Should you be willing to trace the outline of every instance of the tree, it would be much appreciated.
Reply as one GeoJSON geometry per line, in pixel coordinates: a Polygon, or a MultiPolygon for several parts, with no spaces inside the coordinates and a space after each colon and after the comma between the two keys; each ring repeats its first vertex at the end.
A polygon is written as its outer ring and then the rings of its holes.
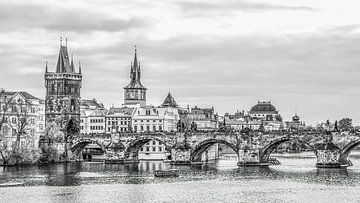
{"type": "Polygon", "coordinates": [[[79,126],[76,121],[73,120],[75,119],[70,119],[67,125],[66,126],[65,143],[65,158],[67,161],[68,157],[68,146],[69,142],[71,144],[75,135],[78,135],[80,131],[79,128],[79,126]]]}
{"type": "Polygon", "coordinates": [[[32,162],[38,157],[38,152],[34,148],[34,130],[37,118],[35,113],[35,109],[32,103],[28,99],[20,97],[15,93],[8,93],[3,90],[0,93],[0,155],[2,159],[4,165],[11,164],[18,164],[32,162]],[[12,138],[15,137],[15,140],[12,138]]]}
{"type": "Polygon", "coordinates": [[[337,131],[335,132],[339,131],[338,125],[338,121],[336,119],[334,126],[334,131],[337,131]]]}
{"type": "Polygon", "coordinates": [[[339,120],[338,124],[338,128],[342,131],[349,131],[353,129],[352,123],[352,119],[348,118],[344,118],[340,120],[339,120]]]}

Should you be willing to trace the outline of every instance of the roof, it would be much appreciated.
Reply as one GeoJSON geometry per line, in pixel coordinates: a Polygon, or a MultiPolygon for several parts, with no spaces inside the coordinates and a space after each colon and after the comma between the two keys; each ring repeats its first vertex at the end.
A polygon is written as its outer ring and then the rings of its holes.
{"type": "Polygon", "coordinates": [[[56,69],[56,73],[74,73],[74,69],[73,66],[71,66],[69,59],[68,53],[67,46],[60,46],[59,54],[56,69]]]}
{"type": "Polygon", "coordinates": [[[84,99],[82,99],[80,105],[82,106],[86,106],[90,107],[91,106],[97,108],[104,108],[103,104],[102,103],[98,103],[95,99],[90,100],[84,99]]]}
{"type": "Polygon", "coordinates": [[[178,105],[174,99],[170,92],[169,92],[162,105],[164,107],[177,107],[178,105]]]}
{"type": "Polygon", "coordinates": [[[38,99],[38,98],[25,91],[18,91],[6,92],[6,90],[3,94],[7,96],[13,96],[18,93],[22,95],[25,99],[38,99]]]}
{"type": "Polygon", "coordinates": [[[270,103],[272,102],[260,102],[259,100],[258,104],[257,104],[251,108],[250,113],[265,112],[270,112],[277,113],[277,111],[275,107],[270,103]]]}
{"type": "Polygon", "coordinates": [[[125,87],[123,88],[127,89],[129,88],[142,89],[146,89],[142,84],[140,79],[141,77],[140,62],[138,62],[137,57],[137,52],[135,48],[135,53],[134,60],[133,64],[131,64],[130,78],[131,80],[129,84],[125,87]]]}
{"type": "Polygon", "coordinates": [[[135,108],[131,108],[123,107],[121,108],[111,107],[108,112],[107,115],[112,115],[122,113],[128,115],[132,115],[133,112],[135,108]]]}

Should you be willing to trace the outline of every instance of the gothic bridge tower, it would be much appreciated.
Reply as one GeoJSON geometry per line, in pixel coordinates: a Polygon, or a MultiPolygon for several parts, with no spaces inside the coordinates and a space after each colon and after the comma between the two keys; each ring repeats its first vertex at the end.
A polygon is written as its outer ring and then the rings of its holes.
{"type": "Polygon", "coordinates": [[[131,79],[129,84],[125,87],[124,88],[124,106],[136,106],[145,107],[146,105],[146,92],[147,88],[145,88],[142,84],[140,80],[141,76],[140,63],[137,58],[137,51],[135,46],[135,52],[134,61],[131,65],[130,78],[131,79]]]}
{"type": "Polygon", "coordinates": [[[60,38],[60,47],[58,59],[55,72],[49,72],[46,63],[45,80],[46,93],[45,102],[45,125],[48,126],[54,124],[62,130],[66,130],[66,127],[70,120],[77,126],[79,126],[80,120],[80,92],[82,81],[81,66],[79,61],[79,68],[77,73],[74,68],[73,57],[70,62],[68,53],[67,44],[67,39],[65,46],[62,45],[62,41],[60,38]]]}

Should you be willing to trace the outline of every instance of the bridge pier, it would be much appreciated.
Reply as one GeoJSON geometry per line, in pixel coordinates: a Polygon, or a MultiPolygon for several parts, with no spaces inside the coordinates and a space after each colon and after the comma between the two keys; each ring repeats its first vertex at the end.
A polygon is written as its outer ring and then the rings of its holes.
{"type": "Polygon", "coordinates": [[[241,167],[245,167],[260,166],[268,166],[271,164],[268,162],[262,162],[260,158],[260,156],[259,149],[240,149],[239,152],[239,157],[237,165],[241,167]]]}
{"type": "Polygon", "coordinates": [[[191,163],[191,154],[190,149],[180,148],[174,148],[172,149],[171,150],[171,156],[172,160],[170,162],[171,165],[190,165],[191,163]]]}

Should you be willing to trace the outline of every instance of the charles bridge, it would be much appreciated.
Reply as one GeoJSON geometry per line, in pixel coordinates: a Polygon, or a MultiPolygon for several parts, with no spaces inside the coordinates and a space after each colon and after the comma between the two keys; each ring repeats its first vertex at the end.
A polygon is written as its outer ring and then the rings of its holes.
{"type": "Polygon", "coordinates": [[[147,143],[152,140],[156,140],[163,144],[170,159],[170,164],[201,164],[207,160],[202,160],[201,155],[211,146],[217,143],[226,145],[234,151],[238,157],[238,166],[267,166],[271,164],[271,153],[275,151],[281,144],[289,142],[303,146],[302,150],[313,151],[317,159],[316,166],[320,168],[333,168],[346,167],[349,165],[348,156],[352,150],[360,144],[360,137],[354,134],[342,135],[338,133],[324,132],[274,132],[270,133],[250,132],[192,132],[166,133],[159,132],[155,133],[127,133],[112,135],[111,143],[105,143],[104,140],[96,138],[96,136],[89,137],[83,136],[79,137],[72,142],[71,151],[80,157],[81,153],[85,146],[91,143],[99,146],[106,155],[108,161],[118,161],[122,163],[135,163],[139,161],[138,156],[139,150],[147,143]]]}

